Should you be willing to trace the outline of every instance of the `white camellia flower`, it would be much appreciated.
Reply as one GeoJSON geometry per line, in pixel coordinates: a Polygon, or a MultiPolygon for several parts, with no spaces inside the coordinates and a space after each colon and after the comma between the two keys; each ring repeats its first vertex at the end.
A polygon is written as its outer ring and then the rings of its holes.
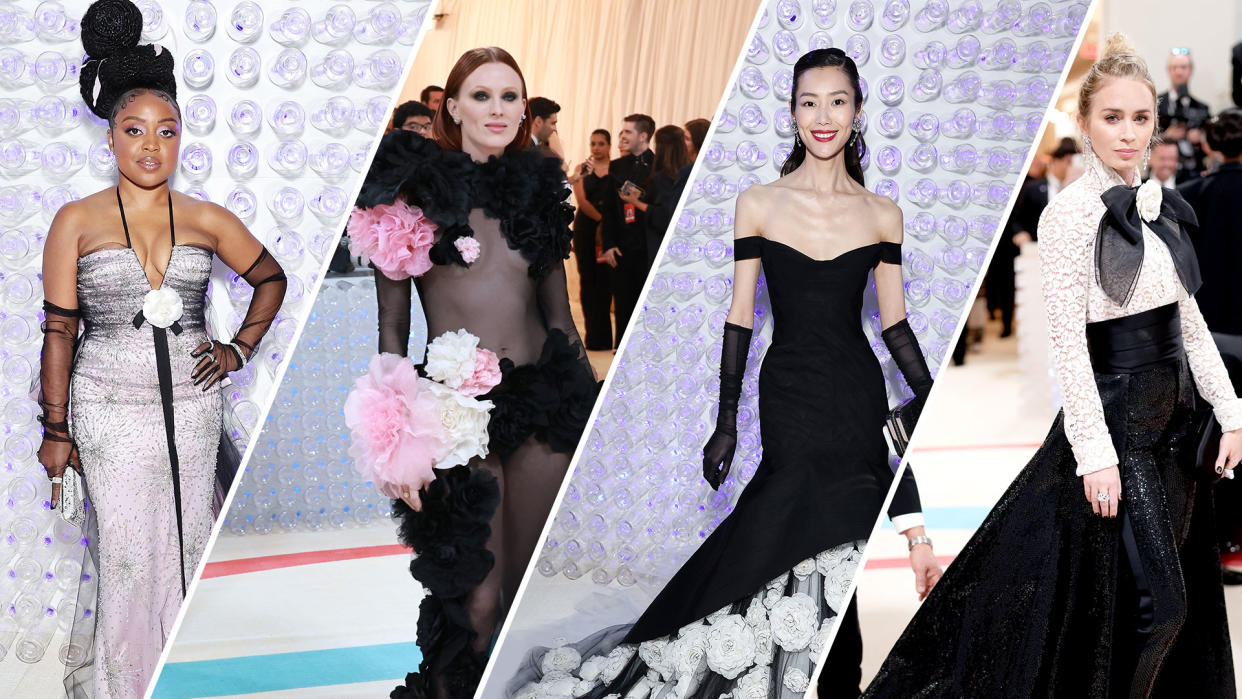
{"type": "Polygon", "coordinates": [[[707,657],[708,667],[713,671],[731,681],[753,664],[756,644],[755,634],[741,615],[728,615],[712,626],[708,636],[707,657]]]}
{"type": "Polygon", "coordinates": [[[835,617],[823,620],[809,647],[812,656],[818,657],[827,646],[828,639],[835,617]]]}
{"type": "Polygon", "coordinates": [[[792,570],[793,574],[800,580],[805,580],[812,573],[816,570],[816,558],[809,558],[797,564],[792,570]]]}
{"type": "Polygon", "coordinates": [[[609,683],[616,679],[632,658],[637,650],[634,645],[622,645],[614,649],[607,657],[603,664],[600,676],[600,680],[605,683],[609,683]]]}
{"type": "Polygon", "coordinates": [[[1150,179],[1139,187],[1136,196],[1136,205],[1141,218],[1145,221],[1150,222],[1154,221],[1159,217],[1162,203],[1162,189],[1159,183],[1154,179],[1150,179]]]}
{"type": "Polygon", "coordinates": [[[161,328],[167,328],[180,319],[183,313],[183,306],[181,297],[174,289],[162,287],[148,291],[144,298],[142,311],[144,317],[151,325],[161,328]]]}
{"type": "Polygon", "coordinates": [[[639,645],[638,653],[640,658],[650,669],[661,677],[670,677],[673,669],[667,654],[671,642],[666,639],[656,639],[643,642],[639,645]]]}
{"type": "Polygon", "coordinates": [[[666,653],[669,657],[678,677],[692,676],[700,672],[706,664],[709,627],[699,624],[699,625],[687,627],[670,647],[666,653]]]}
{"type": "Polygon", "coordinates": [[[787,652],[797,652],[807,649],[818,627],[817,610],[814,602],[807,594],[799,592],[778,601],[770,610],[769,616],[774,642],[787,652]]]}
{"type": "Polygon", "coordinates": [[[851,547],[839,546],[822,552],[816,556],[816,566],[818,571],[823,575],[827,575],[849,557],[854,548],[851,547]]]}
{"type": "Polygon", "coordinates": [[[721,619],[730,614],[732,605],[730,604],[705,617],[708,625],[714,624],[721,619]]]}
{"type": "Polygon", "coordinates": [[[736,699],[769,699],[770,670],[767,666],[754,668],[739,680],[732,695],[736,699]]]}
{"type": "Polygon", "coordinates": [[[443,469],[466,464],[474,457],[484,458],[488,455],[489,435],[488,428],[489,414],[494,405],[491,401],[479,400],[438,383],[420,378],[420,385],[435,396],[440,410],[440,417],[450,441],[448,454],[435,464],[435,468],[443,469]]]}
{"type": "Polygon", "coordinates": [[[425,372],[431,378],[455,389],[459,388],[463,383],[473,375],[476,361],[475,357],[479,342],[479,338],[463,329],[455,331],[448,331],[435,338],[427,345],[426,352],[425,372]]]}
{"type": "Polygon", "coordinates": [[[598,656],[594,656],[583,662],[578,671],[578,676],[586,681],[594,682],[598,680],[604,668],[605,658],[598,656]]]}
{"type": "Polygon", "coordinates": [[[790,690],[800,694],[805,692],[809,687],[809,677],[801,668],[790,667],[786,672],[783,678],[783,685],[790,690]]]}
{"type": "Polygon", "coordinates": [[[746,623],[756,630],[769,627],[768,616],[767,610],[764,606],[761,600],[757,597],[753,597],[751,600],[746,612],[745,617],[746,623]]]}
{"type": "Polygon", "coordinates": [[[772,630],[768,624],[763,627],[755,630],[756,648],[754,656],[754,664],[767,666],[773,661],[775,646],[773,639],[772,630]]]}
{"type": "Polygon", "coordinates": [[[581,655],[577,650],[569,646],[563,646],[546,651],[540,665],[545,677],[565,677],[573,673],[581,663],[581,655]]]}

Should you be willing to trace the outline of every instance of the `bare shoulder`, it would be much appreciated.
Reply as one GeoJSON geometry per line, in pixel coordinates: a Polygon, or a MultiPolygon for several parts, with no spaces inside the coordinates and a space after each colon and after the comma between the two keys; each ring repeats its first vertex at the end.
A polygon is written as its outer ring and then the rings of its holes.
{"type": "Polygon", "coordinates": [[[865,214],[872,221],[880,239],[887,242],[901,242],[903,237],[904,219],[902,208],[888,197],[868,191],[861,195],[865,214]]]}
{"type": "Polygon", "coordinates": [[[239,227],[245,228],[240,219],[225,207],[210,201],[203,201],[183,193],[174,191],[173,202],[180,219],[188,222],[201,233],[206,236],[216,239],[239,227]]]}
{"type": "Polygon", "coordinates": [[[774,198],[777,194],[775,184],[756,184],[749,187],[738,195],[736,202],[735,231],[735,237],[744,237],[752,235],[762,235],[762,222],[766,219],[768,211],[772,209],[774,198]]]}
{"type": "MultiPolygon", "coordinates": [[[[105,214],[104,195],[111,190],[105,190],[77,200],[68,202],[61,206],[52,220],[48,233],[48,242],[58,246],[75,245],[82,236],[90,231],[91,226],[97,224],[101,215],[105,214]]],[[[114,198],[110,210],[116,210],[114,198]]]]}

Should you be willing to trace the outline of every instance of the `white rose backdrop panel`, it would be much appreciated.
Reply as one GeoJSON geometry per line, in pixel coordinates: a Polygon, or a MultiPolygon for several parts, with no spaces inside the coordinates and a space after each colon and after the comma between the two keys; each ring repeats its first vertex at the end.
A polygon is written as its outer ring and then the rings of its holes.
{"type": "MultiPolygon", "coordinates": [[[[973,286],[1088,6],[1085,1],[1022,4],[1010,1],[883,1],[782,0],[769,3],[715,132],[653,282],[645,304],[540,555],[531,593],[537,596],[541,577],[554,576],[657,590],[726,515],[761,461],[756,386],[760,358],[772,334],[763,280],[739,419],[739,444],[728,481],[715,493],[701,479],[701,449],[711,432],[718,392],[718,363],[721,333],[731,294],[732,218],[736,194],[752,184],[774,180],[791,146],[794,128],[788,108],[794,61],[810,48],[840,46],[856,60],[865,82],[864,132],[870,153],[864,165],[868,188],[893,198],[905,212],[904,271],[908,316],[932,368],[939,366],[959,318],[974,295],[973,286]]],[[[890,401],[896,403],[909,395],[879,336],[880,323],[873,289],[865,301],[864,323],[889,380],[890,401]]]]}
{"type": "MultiPolygon", "coordinates": [[[[175,53],[179,96],[185,124],[175,188],[229,207],[278,258],[290,279],[286,301],[257,354],[227,390],[226,429],[239,450],[245,449],[274,375],[282,363],[323,263],[343,227],[353,186],[364,171],[367,149],[389,117],[390,93],[397,83],[429,4],[427,0],[334,5],[330,2],[204,2],[137,0],[146,21],[142,40],[161,44],[175,53]]],[[[57,632],[66,628],[74,610],[66,595],[78,583],[80,533],[49,510],[47,478],[34,456],[41,438],[30,390],[38,372],[41,343],[41,256],[49,222],[62,204],[115,184],[115,163],[106,146],[106,126],[87,111],[79,95],[77,75],[83,57],[78,23],[89,1],[25,2],[0,5],[0,233],[0,402],[4,415],[0,513],[0,601],[8,611],[0,619],[0,658],[11,650],[26,663],[40,660],[57,632]]],[[[209,290],[209,321],[215,338],[229,339],[240,325],[250,296],[249,285],[218,263],[209,290]]]]}

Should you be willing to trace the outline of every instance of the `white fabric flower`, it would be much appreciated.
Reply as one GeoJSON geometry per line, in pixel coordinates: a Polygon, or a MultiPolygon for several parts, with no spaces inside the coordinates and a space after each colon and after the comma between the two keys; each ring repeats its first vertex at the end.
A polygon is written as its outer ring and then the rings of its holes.
{"type": "Polygon", "coordinates": [[[771,580],[766,586],[767,590],[783,590],[788,579],[788,573],[786,572],[771,580]]]}
{"type": "Polygon", "coordinates": [[[600,675],[600,680],[605,683],[609,683],[616,679],[632,658],[637,650],[634,645],[622,645],[614,649],[607,657],[603,664],[600,675]]]}
{"type": "Polygon", "coordinates": [[[709,627],[702,624],[686,628],[666,652],[670,659],[670,663],[679,677],[692,676],[700,672],[706,664],[709,627]]]}
{"type": "Polygon", "coordinates": [[[816,570],[816,558],[809,558],[797,564],[792,570],[793,574],[800,580],[805,580],[810,574],[816,570]]]}
{"type": "Polygon", "coordinates": [[[547,677],[542,680],[536,685],[537,691],[536,696],[542,699],[574,699],[575,695],[574,692],[579,681],[572,677],[547,677]]]}
{"type": "Polygon", "coordinates": [[[640,658],[650,669],[661,677],[671,677],[673,668],[667,655],[671,643],[666,639],[656,639],[643,642],[639,645],[638,653],[640,658]]]}
{"type": "Polygon", "coordinates": [[[1136,196],[1136,206],[1141,218],[1145,221],[1150,222],[1154,221],[1159,217],[1162,203],[1162,189],[1159,183],[1153,178],[1142,184],[1138,189],[1136,196]]]}
{"type": "Polygon", "coordinates": [[[582,663],[578,670],[578,676],[586,681],[594,682],[598,680],[603,671],[606,659],[599,656],[594,656],[582,663]]]}
{"type": "Polygon", "coordinates": [[[763,627],[755,630],[756,648],[753,660],[755,664],[765,666],[772,663],[774,656],[775,646],[771,627],[767,625],[763,627]]]}
{"type": "Polygon", "coordinates": [[[545,654],[541,663],[541,670],[545,677],[563,677],[568,676],[576,670],[581,663],[581,655],[577,650],[569,646],[563,646],[549,650],[545,654]]]}
{"type": "Polygon", "coordinates": [[[755,629],[767,628],[769,626],[768,617],[768,613],[761,600],[754,596],[751,600],[745,615],[745,619],[748,625],[755,629]]]}
{"type": "Polygon", "coordinates": [[[712,626],[708,635],[707,656],[708,667],[725,678],[732,680],[753,664],[755,649],[755,635],[753,629],[748,625],[743,617],[735,614],[727,616],[712,626]]]}
{"type": "Polygon", "coordinates": [[[721,619],[730,614],[732,605],[729,604],[706,617],[706,623],[709,625],[715,624],[721,619]]]}
{"type": "Polygon", "coordinates": [[[449,439],[449,450],[446,456],[435,464],[435,468],[449,468],[467,463],[474,457],[484,458],[488,455],[489,433],[487,429],[490,411],[495,406],[491,401],[479,400],[432,381],[421,379],[422,386],[435,396],[440,412],[440,418],[449,439]]]}
{"type": "Polygon", "coordinates": [[[448,331],[435,338],[427,345],[425,371],[429,377],[454,389],[458,388],[474,374],[476,360],[475,356],[479,341],[477,337],[463,329],[455,331],[448,331]]]}
{"type": "Polygon", "coordinates": [[[574,697],[581,697],[587,695],[595,686],[596,683],[584,680],[577,683],[573,691],[574,697]]]}
{"type": "Polygon", "coordinates": [[[780,591],[772,589],[767,589],[763,598],[763,605],[770,610],[783,596],[780,591]]]}
{"type": "Polygon", "coordinates": [[[803,693],[809,688],[809,677],[802,669],[795,667],[790,667],[786,672],[783,678],[783,685],[790,690],[799,694],[803,693]]]}
{"type": "Polygon", "coordinates": [[[818,571],[824,575],[828,575],[843,562],[850,557],[851,553],[855,552],[852,546],[839,546],[823,551],[816,556],[816,566],[818,571]]]}
{"type": "Polygon", "coordinates": [[[755,667],[737,682],[733,695],[734,699],[768,699],[769,695],[770,673],[769,667],[755,667]]]}
{"type": "Polygon", "coordinates": [[[819,629],[814,636],[809,647],[812,656],[818,657],[827,646],[828,637],[832,627],[832,623],[837,617],[830,617],[822,621],[819,629]]]}
{"type": "Polygon", "coordinates": [[[148,291],[144,298],[142,311],[144,317],[151,325],[161,328],[167,328],[181,318],[183,313],[183,306],[181,297],[174,289],[162,287],[148,291]]]}
{"type": "Polygon", "coordinates": [[[818,616],[815,602],[806,594],[800,592],[781,599],[771,608],[769,616],[774,642],[787,652],[796,652],[804,650],[808,647],[818,627],[818,616]]]}

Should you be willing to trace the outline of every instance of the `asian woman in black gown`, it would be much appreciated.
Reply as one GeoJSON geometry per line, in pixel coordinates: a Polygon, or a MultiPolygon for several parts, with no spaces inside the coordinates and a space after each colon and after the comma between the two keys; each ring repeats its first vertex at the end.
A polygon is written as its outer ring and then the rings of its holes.
{"type": "Polygon", "coordinates": [[[652,697],[803,696],[852,578],[864,539],[868,538],[893,479],[882,429],[888,404],[883,373],[862,326],[863,295],[873,272],[887,346],[919,400],[930,390],[932,378],[905,317],[900,248],[903,228],[901,211],[892,201],[868,192],[861,182],[860,78],[854,62],[837,48],[809,52],[795,64],[792,109],[798,127],[794,149],[778,181],[746,190],[737,201],[733,300],[723,332],[719,411],[715,430],[704,449],[704,477],[714,489],[727,477],[735,448],[737,408],[751,341],[755,294],[761,268],[766,275],[775,328],[758,380],[763,459],[732,512],[672,578],[635,624],[606,629],[575,645],[534,651],[509,687],[517,697],[553,696],[568,689],[576,696],[626,696],[635,691],[652,697]]]}

